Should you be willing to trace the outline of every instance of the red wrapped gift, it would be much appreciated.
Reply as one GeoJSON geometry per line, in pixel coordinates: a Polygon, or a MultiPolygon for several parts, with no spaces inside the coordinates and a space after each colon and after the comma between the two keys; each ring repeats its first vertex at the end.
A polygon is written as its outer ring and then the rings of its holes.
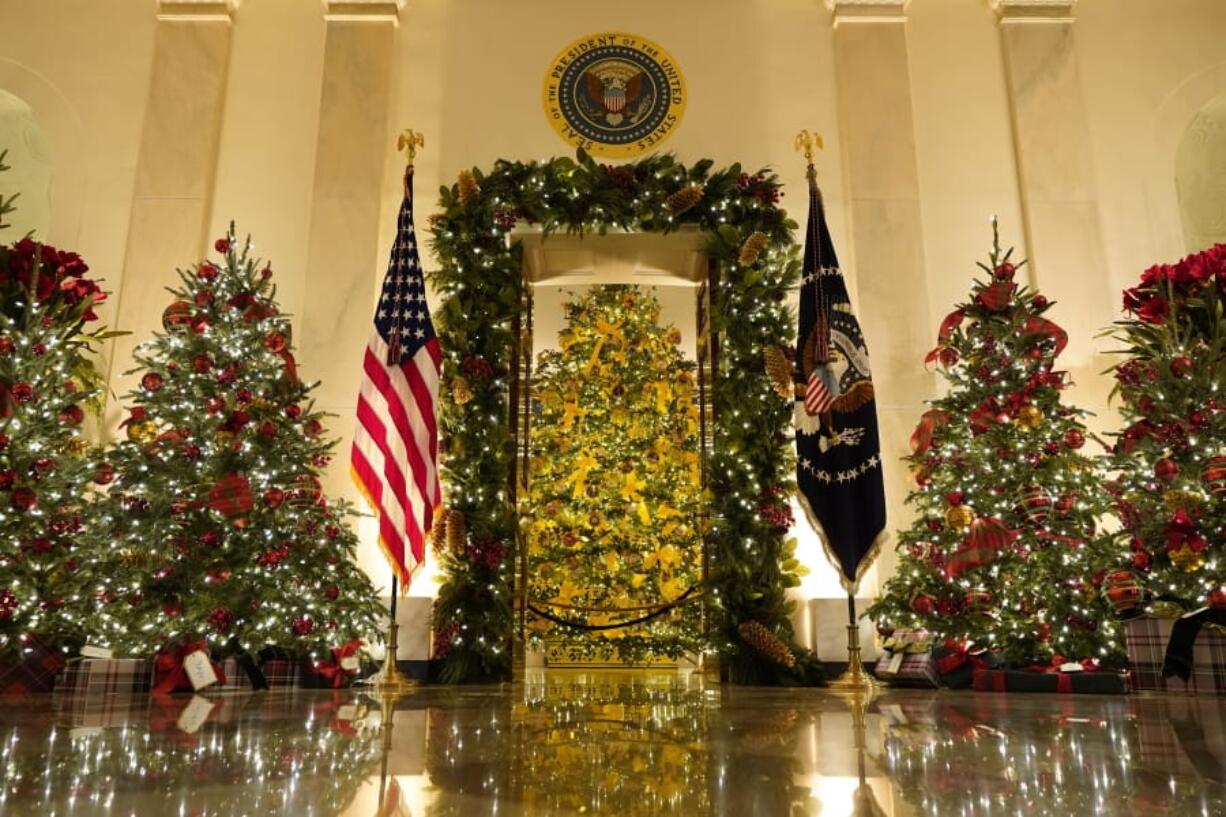
{"type": "Polygon", "coordinates": [[[973,673],[973,688],[977,691],[1000,692],[1045,692],[1091,694],[1125,694],[1128,690],[1125,678],[1121,673],[1101,671],[1092,660],[1075,664],[1064,663],[1063,659],[1056,657],[1051,665],[1038,665],[1026,670],[996,670],[976,669],[973,673]]]}
{"type": "Polygon", "coordinates": [[[66,664],[62,651],[47,644],[37,637],[27,637],[18,649],[0,654],[0,695],[21,695],[32,692],[52,692],[57,676],[66,664]]]}
{"type": "Polygon", "coordinates": [[[211,682],[225,686],[226,677],[220,665],[208,659],[206,641],[186,642],[171,652],[160,653],[155,660],[155,680],[153,691],[157,693],[165,693],[179,691],[196,691],[210,685],[208,679],[193,681],[192,674],[187,662],[198,660],[191,657],[196,653],[201,653],[211,668],[214,677],[211,682]]]}
{"type": "Polygon", "coordinates": [[[302,667],[302,678],[303,686],[309,688],[341,688],[350,685],[357,675],[360,669],[359,653],[364,641],[355,640],[331,650],[333,659],[324,661],[305,661],[302,667]]]}

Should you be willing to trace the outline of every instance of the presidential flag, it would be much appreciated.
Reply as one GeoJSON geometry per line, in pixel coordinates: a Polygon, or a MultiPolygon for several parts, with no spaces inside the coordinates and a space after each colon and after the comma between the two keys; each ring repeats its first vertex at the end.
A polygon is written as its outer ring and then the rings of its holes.
{"type": "Polygon", "coordinates": [[[427,307],[424,276],[418,253],[413,219],[412,166],[406,170],[398,227],[364,359],[351,461],[353,477],[378,518],[379,542],[403,588],[408,585],[413,570],[424,561],[425,542],[431,526],[434,510],[441,500],[437,456],[437,411],[441,351],[427,307]]]}
{"type": "Polygon", "coordinates": [[[797,361],[799,379],[795,405],[798,484],[801,502],[810,521],[822,539],[827,555],[839,570],[844,587],[853,595],[885,536],[885,500],[874,390],[866,345],[852,307],[826,223],[822,201],[812,166],[809,170],[810,197],[799,313],[797,361]]]}

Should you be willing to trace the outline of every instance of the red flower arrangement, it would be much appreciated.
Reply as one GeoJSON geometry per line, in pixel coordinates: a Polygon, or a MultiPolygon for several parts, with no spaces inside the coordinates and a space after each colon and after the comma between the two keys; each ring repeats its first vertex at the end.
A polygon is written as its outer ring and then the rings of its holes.
{"type": "Polygon", "coordinates": [[[90,267],[76,254],[25,238],[10,247],[0,247],[0,292],[8,309],[14,308],[23,295],[32,294],[36,301],[45,306],[63,305],[78,321],[87,322],[98,319],[93,307],[106,299],[107,295],[94,280],[85,276],[90,267]]]}
{"type": "Polygon", "coordinates": [[[1209,289],[1214,288],[1226,294],[1226,244],[1219,244],[1202,252],[1188,256],[1174,264],[1157,264],[1143,271],[1139,285],[1124,291],[1123,309],[1146,323],[1161,324],[1167,320],[1172,309],[1195,305],[1203,299],[1209,289]]]}

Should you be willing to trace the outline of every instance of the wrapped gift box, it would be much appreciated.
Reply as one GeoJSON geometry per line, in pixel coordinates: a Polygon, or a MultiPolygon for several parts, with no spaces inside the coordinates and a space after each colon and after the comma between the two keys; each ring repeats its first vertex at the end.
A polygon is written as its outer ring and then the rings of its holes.
{"type": "Polygon", "coordinates": [[[0,654],[0,695],[21,695],[33,692],[52,692],[57,678],[65,665],[65,659],[62,651],[44,644],[40,639],[32,638],[18,651],[10,651],[0,654]]]}
{"type": "Polygon", "coordinates": [[[922,630],[903,630],[896,632],[884,641],[882,654],[875,666],[875,676],[893,685],[934,688],[938,686],[939,680],[932,653],[932,635],[922,630]]]}
{"type": "Polygon", "coordinates": [[[148,692],[152,687],[153,665],[148,659],[114,658],[84,658],[69,662],[55,689],[61,694],[80,695],[120,695],[148,692]]]}
{"type": "Polygon", "coordinates": [[[1141,618],[1127,622],[1125,629],[1126,646],[1131,666],[1130,681],[1133,690],[1171,692],[1199,695],[1226,695],[1226,635],[1213,626],[1202,626],[1193,646],[1193,666],[1191,678],[1186,683],[1178,677],[1163,678],[1162,668],[1175,619],[1141,618]]]}
{"type": "MultiPolygon", "coordinates": [[[[294,688],[298,686],[300,681],[300,662],[284,659],[267,659],[257,665],[269,689],[294,688]]],[[[232,690],[253,690],[253,685],[251,679],[241,665],[238,659],[232,657],[224,660],[221,665],[225,680],[216,688],[232,690]]]]}
{"type": "Polygon", "coordinates": [[[973,673],[973,687],[976,691],[997,692],[1033,692],[1095,694],[1125,694],[1128,690],[1125,676],[1119,673],[1105,671],[1087,672],[1040,672],[1023,670],[975,669],[973,673]]]}

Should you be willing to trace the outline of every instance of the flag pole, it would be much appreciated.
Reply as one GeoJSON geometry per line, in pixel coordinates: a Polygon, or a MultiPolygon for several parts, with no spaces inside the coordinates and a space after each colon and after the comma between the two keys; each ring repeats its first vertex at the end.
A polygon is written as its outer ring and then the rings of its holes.
{"type": "MultiPolygon", "coordinates": [[[[393,697],[405,694],[416,689],[417,683],[403,674],[397,666],[398,642],[398,629],[397,616],[399,589],[399,577],[394,566],[392,572],[391,595],[385,657],[383,667],[372,679],[373,691],[386,696],[393,697]]],[[[418,146],[424,148],[424,135],[411,129],[405,129],[397,139],[397,151],[405,151],[407,155],[407,168],[411,170],[418,146]]]]}
{"type": "MultiPolygon", "coordinates": [[[[848,642],[848,666],[845,672],[829,684],[834,691],[856,694],[870,694],[875,691],[876,685],[873,679],[864,669],[861,658],[861,649],[853,585],[848,589],[848,622],[847,626],[848,642]]],[[[795,149],[803,154],[807,163],[806,178],[810,185],[816,186],[815,150],[824,150],[824,140],[820,133],[802,129],[795,138],[794,145],[795,149]]]]}

